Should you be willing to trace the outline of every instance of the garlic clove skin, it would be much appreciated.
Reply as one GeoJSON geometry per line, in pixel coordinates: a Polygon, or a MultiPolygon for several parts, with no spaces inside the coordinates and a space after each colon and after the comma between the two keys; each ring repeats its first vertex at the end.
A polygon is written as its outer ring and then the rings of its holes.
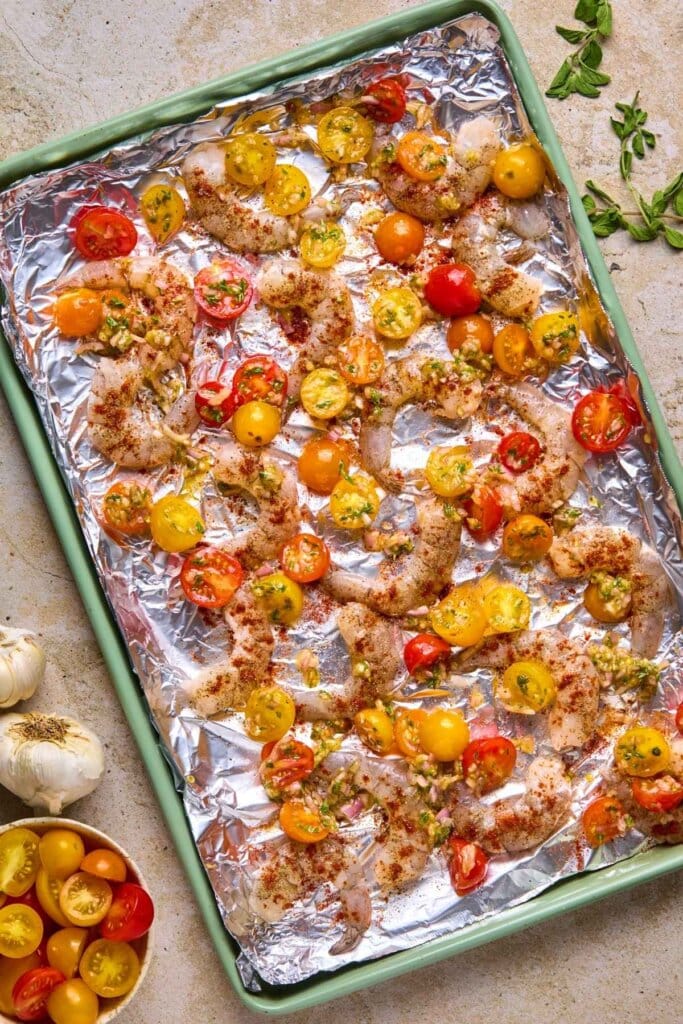
{"type": "Polygon", "coordinates": [[[68,805],[92,792],[98,785],[104,773],[104,753],[99,739],[92,731],[77,721],[68,717],[31,712],[23,715],[14,713],[0,716],[0,783],[31,807],[57,815],[68,805]]]}
{"type": "Polygon", "coordinates": [[[26,630],[4,627],[0,631],[0,708],[10,708],[18,702],[32,697],[45,675],[46,658],[42,649],[36,641],[34,634],[26,630]]]}

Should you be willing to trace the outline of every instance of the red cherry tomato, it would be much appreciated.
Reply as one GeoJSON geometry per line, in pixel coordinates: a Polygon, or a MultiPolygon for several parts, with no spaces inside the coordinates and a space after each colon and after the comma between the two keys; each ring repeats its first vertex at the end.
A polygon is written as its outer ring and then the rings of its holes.
{"type": "Polygon", "coordinates": [[[445,316],[458,317],[475,313],[481,306],[481,296],[476,284],[475,274],[467,264],[448,263],[436,266],[429,273],[424,288],[425,297],[435,310],[445,316]]]}
{"type": "Polygon", "coordinates": [[[210,319],[221,322],[229,322],[241,315],[250,304],[253,294],[253,288],[245,269],[237,261],[225,259],[215,261],[200,271],[195,278],[194,287],[194,294],[197,304],[210,319]]]}
{"type": "Polygon", "coordinates": [[[145,935],[151,927],[154,917],[154,907],[151,897],[142,887],[134,883],[125,882],[116,889],[110,910],[99,926],[100,933],[103,937],[112,941],[131,942],[145,935]]]}
{"type": "Polygon", "coordinates": [[[103,206],[88,206],[77,213],[71,222],[70,229],[77,249],[81,256],[89,260],[107,259],[128,256],[137,243],[137,231],[132,221],[119,211],[103,206]]]}
{"type": "Polygon", "coordinates": [[[572,416],[572,431],[578,443],[588,451],[599,454],[611,452],[617,449],[630,433],[631,425],[627,408],[624,402],[614,394],[594,391],[584,396],[577,405],[572,416]]]}
{"type": "Polygon", "coordinates": [[[280,556],[280,561],[283,569],[287,576],[299,583],[308,583],[318,580],[324,576],[330,564],[330,555],[328,547],[323,540],[314,535],[303,533],[292,538],[283,545],[280,556]]]}
{"type": "Polygon", "coordinates": [[[489,860],[485,852],[477,845],[459,837],[451,837],[448,841],[449,871],[452,884],[457,894],[461,896],[471,892],[484,882],[487,873],[489,860]]]}
{"type": "Polygon", "coordinates": [[[227,605],[241,585],[244,575],[242,567],[238,560],[221,549],[203,545],[186,557],[181,569],[180,578],[182,588],[187,599],[202,608],[215,608],[227,605]]]}
{"type": "Polygon", "coordinates": [[[19,977],[12,990],[12,1000],[17,1018],[22,1021],[42,1021],[47,1015],[46,1003],[50,994],[55,988],[66,980],[64,975],[53,967],[39,967],[28,971],[19,977]]]}
{"type": "Polygon", "coordinates": [[[314,766],[314,751],[305,744],[286,735],[282,739],[268,743],[263,747],[261,755],[260,776],[264,786],[270,789],[281,790],[305,778],[312,773],[314,766]]]}
{"type": "Polygon", "coordinates": [[[640,806],[649,811],[656,813],[664,813],[672,811],[683,802],[683,785],[670,775],[664,775],[654,778],[636,778],[632,780],[631,785],[633,797],[640,806]]]}
{"type": "Polygon", "coordinates": [[[510,472],[521,473],[531,468],[538,460],[542,451],[541,446],[537,439],[528,432],[520,431],[514,431],[503,438],[499,445],[498,452],[501,462],[510,472]]]}
{"type": "Polygon", "coordinates": [[[582,817],[582,823],[584,834],[589,845],[595,848],[624,834],[626,828],[626,824],[623,806],[617,798],[610,796],[602,796],[591,802],[584,811],[582,817]]]}
{"type": "Polygon", "coordinates": [[[370,85],[364,93],[375,102],[368,102],[366,106],[366,113],[377,122],[388,124],[395,123],[401,120],[406,111],[407,99],[405,90],[398,79],[387,77],[378,80],[370,85]]]}
{"type": "Polygon", "coordinates": [[[675,723],[679,733],[683,734],[683,701],[678,706],[675,716],[675,723]]]}
{"type": "Polygon", "coordinates": [[[630,424],[635,427],[641,425],[643,420],[636,400],[630,391],[627,382],[625,378],[620,378],[614,384],[609,387],[603,387],[596,389],[616,396],[622,401],[630,424]]]}
{"type": "Polygon", "coordinates": [[[463,772],[466,783],[478,794],[488,793],[502,785],[512,774],[516,761],[516,748],[510,740],[501,736],[472,740],[464,750],[462,757],[463,772]]]}
{"type": "Polygon", "coordinates": [[[476,489],[475,496],[466,500],[463,504],[466,515],[465,524],[470,534],[477,540],[484,540],[497,530],[503,520],[503,508],[494,490],[485,484],[476,489]]]}
{"type": "Polygon", "coordinates": [[[432,634],[419,634],[408,641],[405,646],[403,656],[407,670],[412,675],[419,669],[425,668],[450,655],[451,651],[451,645],[441,638],[432,634]]]}
{"type": "Polygon", "coordinates": [[[210,380],[201,385],[195,395],[195,408],[202,421],[211,427],[222,427],[230,420],[235,410],[235,400],[231,387],[217,380],[210,380]]]}
{"type": "Polygon", "coordinates": [[[265,355],[257,355],[247,359],[238,369],[234,375],[232,388],[235,405],[239,406],[251,401],[264,401],[281,408],[286,398],[288,382],[287,374],[275,361],[265,355]]]}

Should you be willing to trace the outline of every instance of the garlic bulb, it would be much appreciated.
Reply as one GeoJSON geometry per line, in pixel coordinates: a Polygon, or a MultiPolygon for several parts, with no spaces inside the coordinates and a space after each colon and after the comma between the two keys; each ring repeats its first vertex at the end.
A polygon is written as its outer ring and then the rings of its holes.
{"type": "Polygon", "coordinates": [[[95,790],[104,772],[104,758],[102,746],[97,736],[76,720],[61,716],[37,713],[11,714],[0,716],[0,783],[31,807],[44,810],[51,814],[60,814],[64,807],[95,790]]]}
{"type": "Polygon", "coordinates": [[[2,627],[0,631],[0,708],[8,708],[20,701],[30,698],[35,692],[37,687],[44,677],[46,660],[43,650],[37,643],[33,634],[25,630],[2,627]]]}

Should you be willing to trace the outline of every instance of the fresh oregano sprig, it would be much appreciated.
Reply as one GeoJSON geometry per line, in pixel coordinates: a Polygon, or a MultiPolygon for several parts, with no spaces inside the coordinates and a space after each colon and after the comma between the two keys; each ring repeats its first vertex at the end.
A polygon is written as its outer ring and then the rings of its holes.
{"type": "Polygon", "coordinates": [[[547,96],[563,100],[574,92],[589,97],[598,97],[600,88],[611,82],[610,76],[597,70],[601,63],[603,54],[601,43],[612,34],[612,8],[608,0],[578,0],[573,16],[587,26],[583,30],[556,26],[556,30],[560,36],[568,42],[578,47],[577,51],[569,56],[563,63],[546,92],[547,96]]]}
{"type": "Polygon", "coordinates": [[[670,223],[683,222],[683,172],[679,173],[665,188],[655,191],[649,203],[634,186],[631,177],[633,158],[643,159],[648,148],[653,151],[657,143],[654,134],[644,127],[649,115],[638,106],[639,92],[631,103],[617,103],[616,107],[624,119],[611,118],[610,123],[620,142],[620,173],[637,207],[636,211],[623,211],[621,204],[591,180],[585,182],[588,193],[581,198],[596,237],[607,237],[620,228],[626,230],[638,242],[650,241],[663,234],[668,244],[677,249],[683,249],[683,233],[670,223]]]}

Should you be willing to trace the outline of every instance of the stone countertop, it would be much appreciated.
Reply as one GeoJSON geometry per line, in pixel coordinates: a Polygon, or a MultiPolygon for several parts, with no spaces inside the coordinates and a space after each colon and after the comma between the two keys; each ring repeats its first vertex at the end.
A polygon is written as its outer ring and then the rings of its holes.
{"type": "MultiPolygon", "coordinates": [[[[158,901],[157,953],[139,998],[118,1019],[124,1024],[244,1024],[256,1018],[240,1004],[222,970],[195,906],[7,408],[0,400],[0,566],[5,582],[0,621],[36,629],[50,660],[45,684],[28,707],[78,715],[98,732],[106,746],[109,766],[102,786],[74,807],[74,815],[112,834],[137,859],[158,901]]],[[[0,11],[0,158],[313,40],[411,6],[398,0],[376,0],[371,12],[360,0],[334,4],[319,0],[105,0],[3,0],[0,11]]],[[[328,1005],[323,1012],[331,1024],[432,1024],[448,1016],[473,1024],[550,1024],[589,1020],[618,1024],[627,1018],[639,1024],[655,1016],[660,1024],[679,1024],[682,989],[679,938],[683,924],[681,876],[670,876],[397,980],[328,1005]]],[[[578,185],[589,177],[623,197],[609,117],[616,101],[630,101],[638,88],[658,148],[634,174],[643,191],[651,193],[680,171],[680,112],[683,107],[683,78],[673,72],[680,58],[681,11],[664,1],[623,0],[615,5],[615,32],[605,47],[604,67],[613,83],[594,101],[576,95],[563,102],[546,102],[578,185]]],[[[638,245],[621,231],[602,242],[603,251],[653,385],[680,452],[683,445],[683,345],[679,328],[681,258],[662,241],[638,245]]],[[[554,31],[554,23],[572,25],[573,2],[561,0],[550,8],[543,0],[502,0],[543,90],[570,49],[554,31]]],[[[0,793],[0,819],[7,822],[26,813],[20,801],[0,793]]],[[[282,1020],[313,1024],[321,1011],[311,1010],[282,1020]]]]}

